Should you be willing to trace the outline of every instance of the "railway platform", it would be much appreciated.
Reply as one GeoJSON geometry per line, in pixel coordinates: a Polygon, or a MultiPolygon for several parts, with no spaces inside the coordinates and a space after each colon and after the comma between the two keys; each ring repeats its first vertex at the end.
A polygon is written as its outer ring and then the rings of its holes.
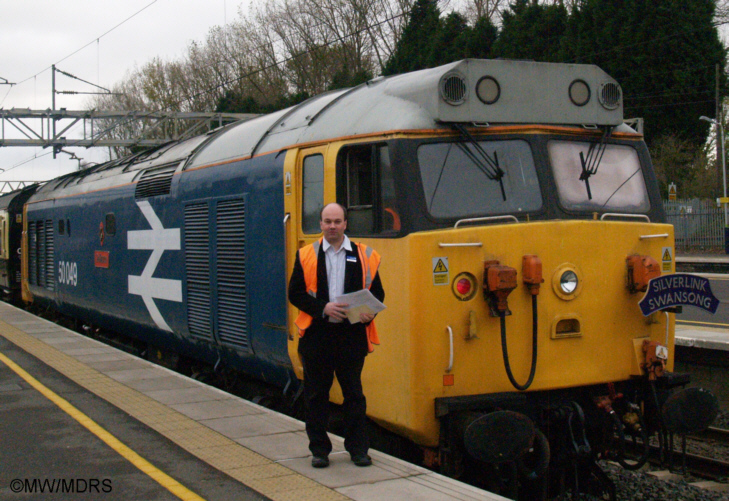
{"type": "Polygon", "coordinates": [[[725,254],[676,254],[676,272],[699,273],[713,273],[724,274],[729,273],[729,255],[725,254]]]}
{"type": "Polygon", "coordinates": [[[0,499],[14,500],[41,499],[69,499],[70,495],[90,494],[89,498],[107,500],[202,500],[382,500],[501,500],[506,499],[371,449],[374,464],[366,469],[353,466],[340,438],[332,435],[334,446],[329,469],[313,469],[303,423],[161,367],[37,317],[5,303],[0,303],[0,499]]]}
{"type": "Polygon", "coordinates": [[[675,345],[690,348],[701,348],[709,350],[715,350],[723,352],[729,352],[729,331],[724,328],[715,328],[692,325],[688,325],[676,324],[675,345]]]}

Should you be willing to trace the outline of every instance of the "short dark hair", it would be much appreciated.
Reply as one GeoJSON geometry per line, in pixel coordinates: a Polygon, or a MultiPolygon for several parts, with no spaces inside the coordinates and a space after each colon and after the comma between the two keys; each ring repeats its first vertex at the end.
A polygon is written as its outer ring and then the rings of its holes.
{"type": "Polygon", "coordinates": [[[334,203],[327,204],[323,206],[320,210],[320,221],[324,220],[322,216],[324,208],[328,207],[327,206],[332,204],[337,205],[342,209],[344,217],[344,221],[347,221],[347,216],[348,212],[346,208],[342,205],[338,203],[334,202],[334,203]]]}

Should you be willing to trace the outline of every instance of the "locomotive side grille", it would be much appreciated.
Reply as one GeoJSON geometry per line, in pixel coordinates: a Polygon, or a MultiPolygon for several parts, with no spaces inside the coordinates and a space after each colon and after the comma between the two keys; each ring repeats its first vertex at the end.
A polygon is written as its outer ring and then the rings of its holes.
{"type": "Polygon", "coordinates": [[[185,259],[187,282],[187,301],[188,327],[191,335],[209,341],[213,340],[211,324],[210,296],[209,229],[209,211],[207,203],[202,203],[185,206],[185,259]]]}
{"type": "Polygon", "coordinates": [[[29,259],[28,269],[29,271],[29,283],[32,285],[37,285],[37,234],[36,222],[28,222],[28,237],[29,259]]]}
{"type": "Polygon", "coordinates": [[[37,250],[38,260],[37,264],[38,278],[38,286],[45,288],[46,282],[46,251],[45,246],[46,242],[45,237],[45,225],[43,221],[37,221],[37,250]]]}
{"type": "Polygon", "coordinates": [[[45,288],[51,291],[55,290],[54,256],[54,229],[52,220],[47,220],[45,223],[46,232],[45,237],[45,250],[46,254],[45,259],[46,266],[45,271],[46,278],[45,283],[45,288]]]}
{"type": "Polygon", "coordinates": [[[166,195],[170,193],[172,178],[177,167],[176,164],[159,168],[149,169],[142,174],[136,186],[135,195],[136,199],[152,197],[162,195],[166,195]]]}
{"type": "Polygon", "coordinates": [[[247,317],[247,297],[245,267],[245,202],[241,200],[230,200],[217,203],[216,229],[216,260],[218,332],[221,343],[237,348],[249,349],[247,317]]]}

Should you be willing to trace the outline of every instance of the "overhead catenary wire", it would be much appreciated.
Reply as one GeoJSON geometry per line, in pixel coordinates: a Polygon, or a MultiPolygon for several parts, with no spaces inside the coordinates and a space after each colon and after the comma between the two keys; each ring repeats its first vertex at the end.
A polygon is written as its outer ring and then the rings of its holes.
{"type": "Polygon", "coordinates": [[[114,26],[102,34],[94,38],[89,42],[72,52],[66,56],[33,75],[26,78],[18,82],[19,85],[31,79],[36,77],[52,68],[53,64],[56,65],[66,60],[99,40],[135,17],[159,1],[160,0],[152,0],[151,2],[114,26]]]}

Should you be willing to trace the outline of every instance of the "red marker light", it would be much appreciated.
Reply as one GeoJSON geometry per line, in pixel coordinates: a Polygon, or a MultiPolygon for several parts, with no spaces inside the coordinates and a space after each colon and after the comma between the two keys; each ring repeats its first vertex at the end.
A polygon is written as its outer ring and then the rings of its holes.
{"type": "Polygon", "coordinates": [[[456,287],[459,294],[466,296],[471,292],[472,288],[472,283],[466,278],[462,278],[457,282],[456,287]]]}
{"type": "Polygon", "coordinates": [[[452,282],[452,291],[457,298],[462,301],[467,301],[473,298],[477,291],[477,285],[476,278],[471,274],[467,272],[463,272],[458,274],[452,282]]]}

